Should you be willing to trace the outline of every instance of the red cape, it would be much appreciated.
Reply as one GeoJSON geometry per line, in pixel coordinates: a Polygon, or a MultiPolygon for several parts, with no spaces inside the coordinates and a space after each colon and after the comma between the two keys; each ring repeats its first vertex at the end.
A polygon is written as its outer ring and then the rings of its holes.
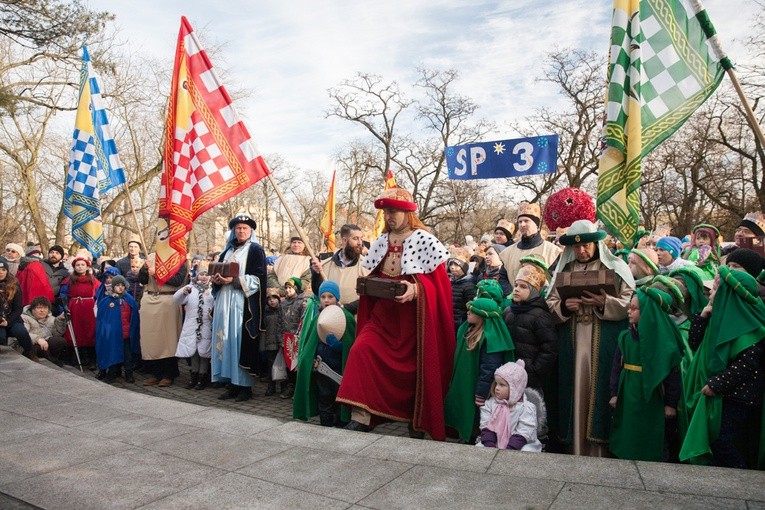
{"type": "Polygon", "coordinates": [[[37,261],[33,261],[28,263],[25,267],[17,272],[17,278],[22,291],[23,305],[28,306],[34,298],[40,296],[44,296],[52,303],[54,299],[54,295],[46,272],[41,262],[37,261]]]}
{"type": "Polygon", "coordinates": [[[424,430],[435,440],[445,440],[444,400],[451,379],[456,340],[454,331],[450,283],[443,263],[431,273],[405,277],[410,281],[417,281],[418,299],[402,305],[392,300],[362,296],[359,301],[357,336],[349,355],[336,401],[365,409],[376,416],[399,421],[411,421],[415,430],[424,430]]]}

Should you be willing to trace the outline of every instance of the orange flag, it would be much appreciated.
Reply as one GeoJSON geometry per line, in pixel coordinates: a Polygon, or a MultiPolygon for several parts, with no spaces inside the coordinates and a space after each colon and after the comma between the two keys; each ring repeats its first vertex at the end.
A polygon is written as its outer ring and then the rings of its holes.
{"type": "Polygon", "coordinates": [[[270,173],[267,166],[234,108],[230,97],[218,77],[207,55],[186,18],[182,17],[178,39],[164,136],[163,161],[157,230],[155,277],[160,285],[172,277],[187,259],[186,235],[191,231],[194,220],[204,212],[243,191],[270,173]]]}
{"type": "Polygon", "coordinates": [[[335,171],[333,175],[323,215],[320,226],[320,229],[325,239],[326,246],[328,250],[334,252],[336,248],[336,241],[334,232],[335,216],[335,171]]]}
{"type": "MultiPolygon", "coordinates": [[[[379,236],[382,232],[384,228],[384,223],[383,214],[382,210],[378,210],[377,216],[373,232],[373,239],[379,236]]],[[[388,170],[384,187],[384,191],[390,188],[396,188],[397,186],[396,182],[394,178],[391,170],[388,170]]]]}

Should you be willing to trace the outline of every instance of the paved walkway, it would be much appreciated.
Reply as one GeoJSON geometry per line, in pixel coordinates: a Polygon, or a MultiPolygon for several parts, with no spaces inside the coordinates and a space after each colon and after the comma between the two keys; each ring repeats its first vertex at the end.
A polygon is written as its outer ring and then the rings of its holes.
{"type": "Polygon", "coordinates": [[[266,397],[257,396],[247,409],[223,409],[214,397],[219,391],[204,390],[209,396],[209,406],[154,397],[161,390],[174,399],[187,390],[177,387],[145,390],[138,384],[133,392],[42,363],[38,364],[0,347],[0,508],[100,509],[257,508],[291,509],[352,508],[486,508],[732,508],[765,510],[765,476],[761,472],[502,451],[377,434],[364,434],[289,421],[277,417],[248,414],[266,397]]]}

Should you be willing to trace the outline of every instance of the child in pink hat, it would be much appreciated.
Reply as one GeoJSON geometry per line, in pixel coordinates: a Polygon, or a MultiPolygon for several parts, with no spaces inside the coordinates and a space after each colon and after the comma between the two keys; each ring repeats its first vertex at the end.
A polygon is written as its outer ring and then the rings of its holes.
{"type": "Polygon", "coordinates": [[[523,359],[516,362],[509,362],[496,369],[491,390],[491,396],[480,409],[480,442],[477,446],[492,447],[505,449],[542,452],[542,444],[537,437],[537,410],[535,404],[526,398],[525,393],[528,377],[524,367],[523,359]]]}

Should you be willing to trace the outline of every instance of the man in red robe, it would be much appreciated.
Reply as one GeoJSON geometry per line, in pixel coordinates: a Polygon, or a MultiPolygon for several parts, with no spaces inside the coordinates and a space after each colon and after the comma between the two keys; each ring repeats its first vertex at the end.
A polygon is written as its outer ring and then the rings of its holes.
{"type": "Polygon", "coordinates": [[[370,276],[402,281],[406,287],[405,293],[392,299],[361,296],[358,309],[357,336],[349,355],[336,401],[352,406],[351,421],[346,428],[366,432],[385,419],[410,422],[410,433],[426,432],[435,440],[445,440],[445,431],[443,403],[450,382],[455,348],[450,284],[445,265],[449,252],[426,228],[414,213],[417,208],[410,193],[400,188],[386,189],[375,202],[375,207],[383,210],[385,222],[384,231],[373,243],[362,265],[371,271],[370,276]]]}

